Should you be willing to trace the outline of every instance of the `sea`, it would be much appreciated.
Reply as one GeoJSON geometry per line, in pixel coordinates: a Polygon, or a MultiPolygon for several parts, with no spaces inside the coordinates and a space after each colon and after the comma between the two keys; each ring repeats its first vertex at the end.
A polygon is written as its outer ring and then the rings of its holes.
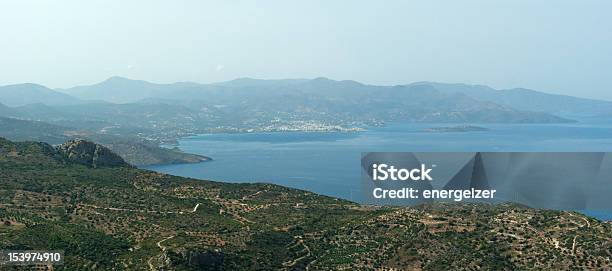
{"type": "MultiPolygon", "coordinates": [[[[360,160],[362,152],[416,152],[439,151],[443,152],[514,151],[570,152],[574,151],[589,152],[612,152],[612,121],[599,120],[595,121],[587,120],[574,123],[550,124],[457,124],[435,123],[391,123],[381,127],[374,127],[362,132],[282,132],[260,133],[227,133],[205,134],[184,138],[178,141],[179,148],[186,152],[212,157],[212,161],[195,164],[158,165],[146,167],[147,169],[179,176],[226,182],[266,182],[306,190],[325,195],[342,198],[358,202],[362,201],[360,177],[360,160]],[[427,129],[454,126],[477,126],[487,129],[482,131],[433,132],[427,129]]],[[[579,210],[591,216],[606,220],[612,220],[612,212],[579,210]]]]}

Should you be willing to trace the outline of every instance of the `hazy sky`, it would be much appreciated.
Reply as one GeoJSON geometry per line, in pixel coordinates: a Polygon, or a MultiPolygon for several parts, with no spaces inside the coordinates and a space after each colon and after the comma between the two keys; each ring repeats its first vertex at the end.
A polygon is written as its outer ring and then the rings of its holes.
{"type": "Polygon", "coordinates": [[[191,81],[214,82],[243,77],[266,78],[309,78],[323,76],[335,79],[350,79],[375,84],[400,84],[418,81],[456,82],[485,84],[498,88],[526,87],[551,92],[612,100],[612,0],[552,0],[406,1],[307,0],[299,1],[231,1],[227,0],[211,1],[100,0],[96,1],[2,0],[0,4],[0,85],[13,83],[34,82],[53,87],[66,87],[97,82],[114,75],[157,82],[191,81]]]}

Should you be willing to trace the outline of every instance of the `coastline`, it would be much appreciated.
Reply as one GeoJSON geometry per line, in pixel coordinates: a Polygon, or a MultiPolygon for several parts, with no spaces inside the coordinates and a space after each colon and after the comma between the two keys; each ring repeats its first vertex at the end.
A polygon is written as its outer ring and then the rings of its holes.
{"type": "Polygon", "coordinates": [[[200,159],[197,161],[174,161],[163,163],[159,163],[136,165],[139,167],[162,166],[168,165],[189,164],[195,164],[213,161],[215,160],[211,157],[206,155],[190,153],[184,151],[180,149],[180,140],[188,139],[203,136],[221,134],[246,134],[269,133],[279,134],[284,133],[359,133],[368,131],[368,129],[359,127],[350,128],[339,130],[269,130],[271,131],[263,130],[255,130],[251,129],[240,131],[229,130],[227,131],[217,131],[201,133],[195,133],[171,139],[157,145],[158,147],[168,151],[172,151],[189,156],[195,156],[200,159]]]}

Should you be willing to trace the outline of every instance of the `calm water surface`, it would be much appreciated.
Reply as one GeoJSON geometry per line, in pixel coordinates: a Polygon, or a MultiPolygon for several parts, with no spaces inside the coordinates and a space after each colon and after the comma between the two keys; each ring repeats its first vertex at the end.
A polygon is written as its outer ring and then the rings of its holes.
{"type": "Polygon", "coordinates": [[[447,124],[392,124],[382,128],[375,128],[365,132],[353,133],[260,133],[238,134],[210,134],[191,137],[180,140],[179,147],[186,152],[200,154],[212,157],[214,161],[196,164],[165,165],[148,167],[149,169],[175,175],[228,182],[269,182],[356,201],[360,201],[360,152],[381,151],[582,151],[612,151],[612,121],[592,123],[549,124],[476,124],[489,130],[487,131],[471,132],[443,132],[439,133],[423,132],[424,128],[451,126],[447,124]]]}

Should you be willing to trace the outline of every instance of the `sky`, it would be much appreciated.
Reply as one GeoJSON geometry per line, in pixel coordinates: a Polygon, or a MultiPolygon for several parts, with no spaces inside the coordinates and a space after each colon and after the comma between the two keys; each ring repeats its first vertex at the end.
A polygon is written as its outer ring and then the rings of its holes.
{"type": "Polygon", "coordinates": [[[267,79],[328,77],[339,80],[349,79],[371,84],[390,85],[427,81],[489,85],[499,89],[522,87],[553,93],[612,100],[612,0],[430,0],[426,1],[294,0],[213,1],[193,0],[172,1],[148,0],[7,0],[0,2],[0,85],[29,82],[60,88],[96,83],[114,75],[162,83],[189,81],[205,83],[224,81],[242,77],[267,79]]]}

